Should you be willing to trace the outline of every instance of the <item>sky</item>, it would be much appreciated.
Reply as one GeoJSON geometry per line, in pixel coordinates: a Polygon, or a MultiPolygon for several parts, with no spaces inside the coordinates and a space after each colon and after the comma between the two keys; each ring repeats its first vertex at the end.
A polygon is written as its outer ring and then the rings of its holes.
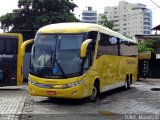
{"type": "MultiPolygon", "coordinates": [[[[73,0],[74,3],[77,4],[78,7],[76,8],[74,12],[77,17],[82,14],[82,10],[86,10],[87,8],[85,7],[89,6],[93,6],[92,7],[93,10],[97,10],[98,14],[101,13],[103,13],[104,9],[104,7],[109,6],[118,6],[119,1],[124,1],[132,3],[138,3],[145,4],[147,7],[148,8],[152,10],[152,14],[153,18],[152,17],[153,25],[152,23],[153,27],[154,27],[160,24],[160,7],[156,6],[156,5],[150,1],[153,1],[160,6],[160,0],[73,0]]],[[[1,8],[0,12],[0,16],[1,16],[9,12],[12,12],[12,10],[17,8],[18,0],[0,0],[0,8],[1,8]]]]}

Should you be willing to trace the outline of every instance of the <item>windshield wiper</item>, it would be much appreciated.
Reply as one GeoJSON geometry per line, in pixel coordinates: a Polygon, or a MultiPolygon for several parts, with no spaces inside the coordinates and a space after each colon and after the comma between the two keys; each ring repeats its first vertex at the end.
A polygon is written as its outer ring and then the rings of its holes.
{"type": "Polygon", "coordinates": [[[64,71],[61,66],[58,62],[56,58],[56,55],[57,49],[56,49],[58,44],[58,40],[56,40],[55,48],[52,47],[52,52],[53,50],[52,54],[51,58],[52,58],[52,63],[51,67],[54,68],[57,62],[57,64],[61,72],[63,77],[66,77],[66,73],[65,75],[64,71]],[[52,57],[53,55],[54,57],[53,59],[52,57]]]}
{"type": "Polygon", "coordinates": [[[63,77],[64,77],[65,79],[66,75],[63,69],[57,60],[58,59],[54,59],[55,61],[54,68],[56,65],[56,63],[61,72],[63,77]]]}

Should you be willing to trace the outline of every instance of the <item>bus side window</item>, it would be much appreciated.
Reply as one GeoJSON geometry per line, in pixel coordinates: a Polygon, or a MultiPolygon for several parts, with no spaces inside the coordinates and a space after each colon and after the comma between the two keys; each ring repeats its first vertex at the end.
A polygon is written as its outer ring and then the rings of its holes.
{"type": "Polygon", "coordinates": [[[134,43],[132,43],[123,39],[121,39],[119,43],[120,43],[120,55],[123,56],[137,56],[138,54],[138,46],[134,43]]]}
{"type": "Polygon", "coordinates": [[[98,49],[97,56],[100,57],[102,55],[118,55],[118,48],[119,50],[118,43],[119,39],[115,37],[102,33],[100,35],[100,39],[98,49]]]}
{"type": "Polygon", "coordinates": [[[97,57],[100,57],[102,55],[107,54],[107,45],[109,45],[109,36],[103,33],[100,33],[100,39],[98,48],[97,57]]]}
{"type": "Polygon", "coordinates": [[[118,55],[118,38],[111,36],[109,36],[109,43],[110,43],[107,47],[108,54],[113,55],[118,55]]]}

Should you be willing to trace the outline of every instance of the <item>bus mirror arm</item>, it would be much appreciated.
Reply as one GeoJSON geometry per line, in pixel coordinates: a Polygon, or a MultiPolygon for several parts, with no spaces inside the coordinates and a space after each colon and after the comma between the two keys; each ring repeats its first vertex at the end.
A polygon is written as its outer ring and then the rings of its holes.
{"type": "Polygon", "coordinates": [[[33,38],[32,40],[31,38],[30,40],[28,40],[24,42],[23,43],[21,46],[21,55],[24,56],[25,52],[25,50],[26,46],[34,42],[33,38]]]}
{"type": "Polygon", "coordinates": [[[87,48],[90,42],[91,44],[92,40],[93,39],[87,39],[82,43],[80,51],[80,57],[83,57],[81,58],[86,57],[87,49],[87,48]]]}

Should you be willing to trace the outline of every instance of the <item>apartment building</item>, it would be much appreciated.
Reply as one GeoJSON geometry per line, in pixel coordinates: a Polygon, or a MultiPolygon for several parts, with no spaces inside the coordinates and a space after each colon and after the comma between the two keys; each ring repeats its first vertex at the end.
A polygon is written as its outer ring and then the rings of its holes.
{"type": "Polygon", "coordinates": [[[152,11],[146,7],[146,5],[138,3],[135,3],[135,4],[124,1],[120,1],[118,5],[119,6],[112,7],[108,6],[104,8],[104,13],[107,17],[109,21],[112,20],[114,21],[114,30],[115,30],[122,34],[132,37],[137,34],[147,34],[147,35],[151,34],[152,22],[152,11]]]}
{"type": "Polygon", "coordinates": [[[87,10],[83,10],[82,13],[82,22],[89,23],[96,23],[97,21],[97,11],[96,10],[92,10],[92,7],[87,7],[87,10]]]}

